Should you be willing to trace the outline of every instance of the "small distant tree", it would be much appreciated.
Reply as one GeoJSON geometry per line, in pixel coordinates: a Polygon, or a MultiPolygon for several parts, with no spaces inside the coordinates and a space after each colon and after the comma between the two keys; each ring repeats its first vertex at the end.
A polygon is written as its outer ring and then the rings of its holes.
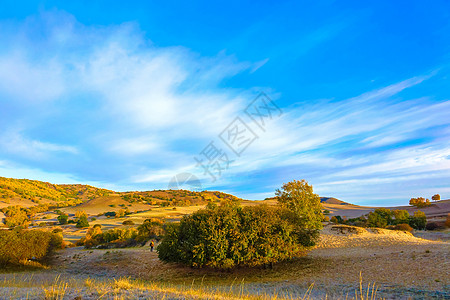
{"type": "Polygon", "coordinates": [[[76,211],[75,213],[75,217],[78,218],[82,217],[83,216],[87,217],[87,214],[83,211],[76,211]]]}
{"type": "Polygon", "coordinates": [[[394,210],[393,213],[395,219],[393,223],[396,225],[397,224],[409,224],[409,220],[410,216],[407,210],[394,210]]]}
{"type": "Polygon", "coordinates": [[[417,210],[411,218],[410,216],[409,225],[415,229],[421,230],[425,229],[425,228],[427,221],[426,214],[419,210],[418,211],[417,210]]]}
{"type": "Polygon", "coordinates": [[[78,219],[76,225],[77,228],[80,228],[89,227],[89,223],[86,216],[84,215],[83,215],[79,218],[78,219]]]}
{"type": "Polygon", "coordinates": [[[387,226],[388,225],[392,225],[393,221],[392,217],[394,214],[390,209],[384,208],[378,208],[373,212],[369,213],[367,221],[367,225],[370,227],[376,227],[383,228],[387,226]]]}
{"type": "Polygon", "coordinates": [[[104,214],[107,218],[114,217],[116,216],[116,212],[110,211],[112,212],[107,212],[104,214]]]}
{"type": "Polygon", "coordinates": [[[164,222],[158,219],[154,218],[152,219],[146,219],[142,224],[138,226],[138,235],[137,240],[141,242],[143,242],[147,241],[151,239],[155,239],[159,240],[164,234],[164,222]]]}
{"type": "Polygon", "coordinates": [[[423,197],[420,197],[416,198],[411,198],[409,202],[409,204],[418,208],[426,207],[427,206],[431,204],[430,200],[423,197]]]}
{"type": "Polygon", "coordinates": [[[387,226],[388,224],[387,220],[384,218],[379,214],[375,212],[370,212],[368,216],[368,220],[367,225],[370,227],[374,227],[383,228],[387,226]]]}
{"type": "Polygon", "coordinates": [[[438,194],[436,194],[432,196],[432,200],[435,201],[440,201],[441,200],[441,196],[438,194]]]}
{"type": "Polygon", "coordinates": [[[59,222],[60,225],[64,225],[68,223],[68,215],[64,214],[62,214],[57,217],[57,218],[59,222]]]}
{"type": "Polygon", "coordinates": [[[120,218],[124,216],[125,216],[125,210],[121,209],[116,213],[115,217],[118,218],[120,218]]]}
{"type": "Polygon", "coordinates": [[[338,215],[336,216],[331,216],[333,217],[329,220],[333,223],[338,224],[342,224],[344,221],[342,217],[338,215]]]}

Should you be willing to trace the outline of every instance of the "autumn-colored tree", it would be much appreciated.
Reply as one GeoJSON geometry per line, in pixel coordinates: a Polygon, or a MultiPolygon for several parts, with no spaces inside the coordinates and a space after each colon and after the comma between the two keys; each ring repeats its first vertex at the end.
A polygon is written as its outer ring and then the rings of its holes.
{"type": "Polygon", "coordinates": [[[432,196],[432,200],[435,201],[440,201],[441,200],[441,196],[438,194],[436,194],[432,196]]]}
{"type": "Polygon", "coordinates": [[[427,206],[431,204],[430,200],[423,197],[420,197],[416,198],[411,198],[409,202],[410,205],[415,206],[419,208],[427,206]]]}
{"type": "Polygon", "coordinates": [[[124,217],[125,215],[125,210],[123,209],[121,209],[117,212],[116,213],[115,217],[118,218],[124,217]]]}
{"type": "Polygon", "coordinates": [[[3,221],[5,225],[9,227],[10,228],[18,227],[19,226],[23,228],[27,228],[30,222],[28,214],[26,209],[18,205],[14,205],[16,206],[9,206],[5,208],[2,209],[2,211],[5,215],[6,216],[3,221]]]}
{"type": "Polygon", "coordinates": [[[51,254],[53,250],[62,248],[64,246],[62,234],[60,233],[54,233],[49,231],[33,230],[19,230],[15,229],[13,230],[0,230],[0,266],[10,265],[11,264],[20,264],[26,262],[32,258],[41,259],[51,254]]]}
{"type": "Polygon", "coordinates": [[[75,213],[75,217],[78,219],[82,217],[83,216],[87,218],[87,214],[83,211],[76,211],[75,213]]]}

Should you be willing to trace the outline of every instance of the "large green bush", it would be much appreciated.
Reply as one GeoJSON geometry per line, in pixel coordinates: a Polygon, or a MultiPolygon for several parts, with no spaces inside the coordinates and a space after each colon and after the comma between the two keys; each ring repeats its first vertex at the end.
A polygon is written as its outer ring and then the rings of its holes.
{"type": "Polygon", "coordinates": [[[425,228],[427,221],[426,214],[419,210],[415,212],[413,216],[410,217],[409,224],[412,228],[420,230],[426,229],[425,228]]]}
{"type": "Polygon", "coordinates": [[[54,233],[50,231],[34,230],[0,230],[0,265],[19,264],[29,259],[33,258],[39,260],[49,255],[53,250],[63,248],[63,239],[61,233],[54,233]]]}
{"type": "Polygon", "coordinates": [[[227,205],[218,207],[210,207],[183,218],[179,224],[167,226],[166,234],[157,249],[161,260],[171,262],[179,262],[196,267],[209,266],[219,268],[229,268],[240,265],[251,266],[270,264],[279,261],[302,255],[307,246],[311,245],[317,236],[314,231],[307,228],[299,228],[295,214],[285,208],[264,206],[240,207],[233,205],[227,205]]]}
{"type": "Polygon", "coordinates": [[[198,211],[189,216],[184,216],[179,224],[170,225],[166,227],[166,234],[157,249],[161,260],[169,262],[178,262],[197,267],[207,266],[225,269],[237,266],[250,266],[265,265],[303,255],[308,247],[314,245],[318,237],[323,217],[319,196],[313,193],[312,187],[305,180],[300,181],[293,181],[283,185],[281,190],[277,190],[276,194],[280,205],[275,207],[271,207],[264,205],[241,207],[235,202],[231,201],[223,202],[221,206],[210,203],[206,209],[198,211]]]}

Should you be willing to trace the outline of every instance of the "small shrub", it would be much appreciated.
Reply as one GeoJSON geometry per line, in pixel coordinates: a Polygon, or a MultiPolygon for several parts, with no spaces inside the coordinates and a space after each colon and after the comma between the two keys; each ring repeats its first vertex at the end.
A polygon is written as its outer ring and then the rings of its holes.
{"type": "Polygon", "coordinates": [[[418,210],[418,212],[417,210],[411,218],[410,216],[409,225],[415,229],[420,230],[426,229],[425,228],[427,221],[426,216],[422,211],[418,210]]]}
{"type": "Polygon", "coordinates": [[[110,212],[106,212],[104,215],[109,218],[110,217],[115,217],[116,216],[116,212],[112,211],[110,212]]]}
{"type": "Polygon", "coordinates": [[[431,223],[427,223],[425,227],[425,229],[431,231],[441,229],[441,225],[440,227],[437,223],[433,222],[429,222],[431,223]]]}
{"type": "Polygon", "coordinates": [[[68,223],[68,215],[64,214],[62,214],[57,217],[57,218],[59,222],[59,224],[63,225],[68,223]]]}
{"type": "Polygon", "coordinates": [[[134,225],[134,222],[131,220],[126,220],[121,223],[124,225],[134,225]]]}
{"type": "Polygon", "coordinates": [[[84,215],[82,216],[77,220],[76,227],[79,228],[89,227],[89,223],[86,216],[84,215]]]}
{"type": "Polygon", "coordinates": [[[51,231],[54,233],[61,233],[63,231],[62,228],[56,228],[51,231]]]}
{"type": "Polygon", "coordinates": [[[413,229],[409,224],[403,223],[402,224],[392,225],[388,226],[387,229],[402,231],[411,232],[413,231],[413,229]]]}

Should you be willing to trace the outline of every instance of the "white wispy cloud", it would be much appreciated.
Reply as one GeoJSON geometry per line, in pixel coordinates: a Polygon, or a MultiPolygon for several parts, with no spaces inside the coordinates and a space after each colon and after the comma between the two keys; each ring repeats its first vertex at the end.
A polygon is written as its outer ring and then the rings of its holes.
{"type": "MultiPolygon", "coordinates": [[[[319,193],[342,197],[356,202],[371,199],[400,199],[410,192],[430,191],[431,180],[442,182],[450,178],[449,121],[450,101],[434,99],[431,92],[404,98],[401,94],[435,78],[436,72],[398,81],[343,100],[331,99],[302,102],[283,108],[283,115],[267,124],[263,133],[242,112],[255,95],[255,89],[243,90],[219,87],[222,81],[243,72],[255,72],[266,64],[271,58],[256,62],[241,62],[234,56],[223,51],[212,57],[204,57],[183,47],[157,47],[150,41],[135,23],[101,27],[83,25],[72,16],[63,12],[44,12],[15,25],[14,31],[5,33],[5,47],[0,50],[0,156],[0,172],[12,176],[53,179],[96,183],[116,189],[165,188],[172,177],[178,173],[191,172],[202,178],[205,188],[221,186],[226,190],[251,197],[270,196],[281,181],[304,178],[313,183],[319,193]],[[230,157],[234,161],[217,182],[212,182],[193,159],[210,141],[214,141],[225,150],[231,153],[217,136],[237,116],[243,117],[258,134],[258,138],[241,157],[230,157]],[[396,190],[389,194],[382,186],[396,190]],[[38,33],[41,37],[38,41],[34,37],[38,33]]],[[[336,34],[336,30],[325,30],[306,37],[308,44],[315,47],[336,34]]],[[[269,96],[280,97],[275,91],[269,96]]]]}

